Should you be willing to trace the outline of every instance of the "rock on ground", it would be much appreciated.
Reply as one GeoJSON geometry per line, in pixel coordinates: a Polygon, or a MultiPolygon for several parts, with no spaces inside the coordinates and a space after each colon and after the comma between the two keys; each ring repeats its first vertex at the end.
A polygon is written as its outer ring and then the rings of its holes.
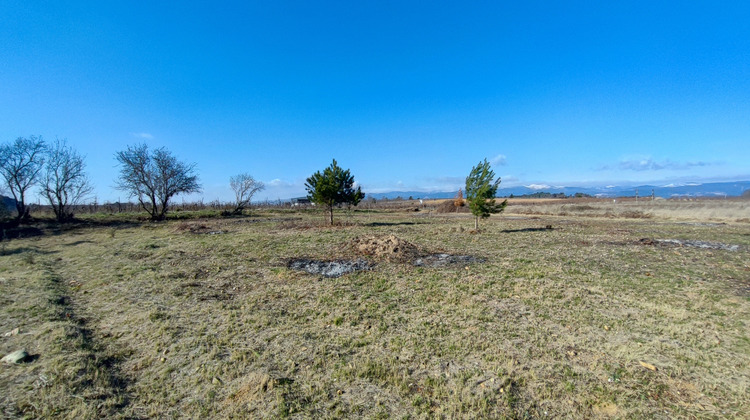
{"type": "Polygon", "coordinates": [[[21,349],[23,350],[18,350],[11,353],[3,357],[0,361],[7,364],[17,364],[22,363],[26,361],[30,358],[29,354],[25,350],[21,349]]]}

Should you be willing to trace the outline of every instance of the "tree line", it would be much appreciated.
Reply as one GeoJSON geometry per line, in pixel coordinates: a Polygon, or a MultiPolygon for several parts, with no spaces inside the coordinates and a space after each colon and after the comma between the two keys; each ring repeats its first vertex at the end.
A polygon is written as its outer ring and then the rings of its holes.
{"type": "MultiPolygon", "coordinates": [[[[16,202],[16,222],[23,223],[31,220],[27,197],[32,188],[36,187],[52,208],[58,222],[66,222],[74,219],[73,208],[89,198],[94,188],[85,168],[84,158],[63,139],[48,144],[39,136],[31,136],[27,138],[21,137],[0,147],[0,180],[16,202]]],[[[129,198],[135,198],[141,208],[149,214],[152,220],[163,220],[166,216],[171,199],[180,194],[201,193],[201,189],[195,163],[188,163],[178,160],[170,151],[163,147],[150,150],[146,144],[139,144],[115,153],[115,158],[119,165],[119,174],[115,188],[128,194],[129,198]]],[[[305,185],[310,200],[326,209],[328,223],[333,224],[333,208],[343,204],[356,206],[365,196],[360,187],[355,185],[354,178],[349,169],[342,169],[334,158],[332,165],[307,177],[305,185]]],[[[466,180],[466,199],[474,216],[477,229],[479,219],[503,211],[508,201],[496,204],[494,199],[499,182],[486,159],[473,168],[466,180]]],[[[246,172],[230,177],[230,186],[235,194],[235,205],[232,214],[239,214],[250,205],[252,197],[266,186],[246,172]]]]}

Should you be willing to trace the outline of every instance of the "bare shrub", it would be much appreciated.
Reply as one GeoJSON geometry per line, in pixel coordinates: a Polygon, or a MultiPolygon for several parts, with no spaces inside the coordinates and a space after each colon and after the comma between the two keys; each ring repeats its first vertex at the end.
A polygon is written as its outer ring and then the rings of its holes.
{"type": "Polygon", "coordinates": [[[641,219],[646,219],[654,217],[650,214],[637,210],[633,210],[635,211],[626,211],[620,214],[620,217],[626,218],[641,219]]]}

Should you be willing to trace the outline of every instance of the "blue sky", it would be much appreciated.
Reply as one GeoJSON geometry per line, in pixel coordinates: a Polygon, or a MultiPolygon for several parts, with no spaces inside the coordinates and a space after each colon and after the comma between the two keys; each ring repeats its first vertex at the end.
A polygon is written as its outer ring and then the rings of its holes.
{"type": "Polygon", "coordinates": [[[170,149],[178,158],[197,164],[206,200],[230,199],[229,176],[247,171],[269,187],[256,198],[276,200],[304,194],[304,179],[333,160],[350,169],[365,191],[416,190],[456,190],[475,163],[487,157],[505,185],[591,185],[688,182],[750,179],[750,11],[748,2],[507,2],[371,1],[309,2],[97,2],[5,0],[0,3],[0,142],[8,142],[20,136],[41,135],[46,139],[65,138],[86,157],[99,202],[126,197],[113,188],[117,174],[115,152],[140,142],[170,149]]]}

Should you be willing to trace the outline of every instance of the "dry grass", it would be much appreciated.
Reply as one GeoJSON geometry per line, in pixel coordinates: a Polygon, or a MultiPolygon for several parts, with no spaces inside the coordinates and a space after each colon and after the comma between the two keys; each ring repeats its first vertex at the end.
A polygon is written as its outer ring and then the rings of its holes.
{"type": "Polygon", "coordinates": [[[575,199],[561,200],[547,199],[543,201],[518,199],[510,202],[510,206],[505,210],[509,214],[573,216],[640,219],[638,218],[656,218],[662,220],[712,222],[724,223],[741,222],[750,222],[750,200],[666,200],[660,199],[655,201],[643,200],[637,202],[632,199],[623,200],[603,199],[587,199],[579,200],[575,199]]]}
{"type": "Polygon", "coordinates": [[[603,203],[587,203],[591,208],[540,209],[492,217],[482,224],[482,234],[461,231],[474,223],[468,215],[444,215],[377,213],[340,215],[342,225],[326,228],[314,214],[257,214],[248,219],[178,221],[111,228],[81,228],[8,242],[0,261],[0,334],[20,326],[23,334],[0,338],[2,354],[24,347],[39,358],[25,365],[0,367],[0,408],[6,417],[100,418],[105,417],[303,418],[610,417],[741,417],[750,410],[747,396],[750,383],[750,265],[750,224],[736,222],[748,208],[731,203],[728,211],[711,203],[697,209],[681,203],[670,214],[667,207],[627,207],[627,211],[643,211],[651,218],[594,217],[589,213],[607,214],[603,203]],[[367,235],[394,235],[421,248],[482,257],[486,263],[455,267],[429,268],[379,260],[375,269],[328,280],[286,269],[286,259],[301,256],[328,259],[340,256],[343,245],[367,235]],[[740,245],[739,252],[641,245],[640,238],[705,240],[740,245]]]}

